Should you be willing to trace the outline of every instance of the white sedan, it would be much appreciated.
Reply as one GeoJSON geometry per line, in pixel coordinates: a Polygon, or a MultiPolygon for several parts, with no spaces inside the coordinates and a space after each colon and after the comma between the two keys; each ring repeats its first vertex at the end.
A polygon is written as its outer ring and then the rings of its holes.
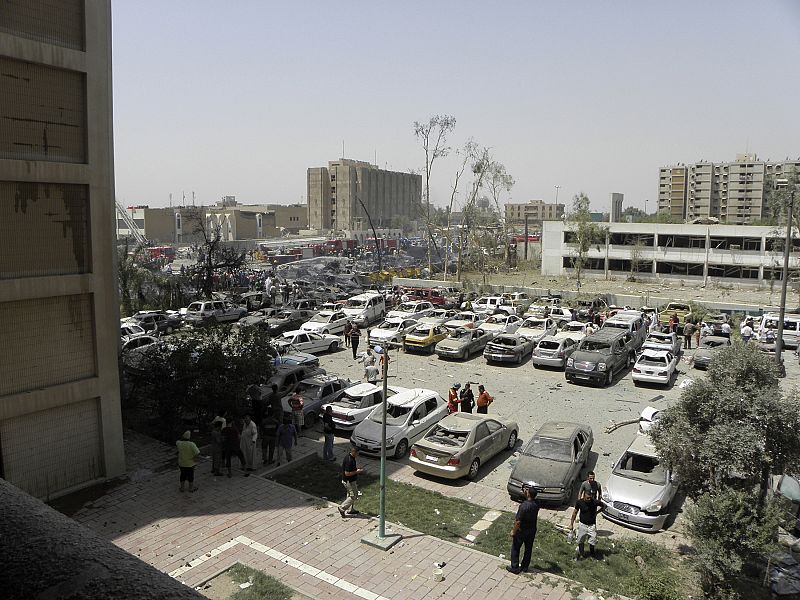
{"type": "Polygon", "coordinates": [[[405,302],[398,307],[387,314],[387,318],[413,319],[417,320],[428,315],[434,310],[434,306],[430,302],[424,301],[413,301],[409,302],[405,302]]]}
{"type": "Polygon", "coordinates": [[[675,373],[679,359],[672,352],[652,350],[643,350],[637,359],[632,371],[632,378],[636,386],[640,383],[648,383],[664,385],[669,385],[675,373]]]}
{"type": "Polygon", "coordinates": [[[328,351],[333,352],[339,348],[341,341],[339,337],[334,335],[325,335],[307,331],[299,330],[284,332],[277,343],[283,346],[290,346],[298,351],[311,353],[328,351]]]}
{"type": "Polygon", "coordinates": [[[418,321],[420,325],[424,324],[433,326],[437,325],[441,325],[454,318],[459,313],[452,309],[447,309],[439,308],[434,310],[426,316],[419,319],[418,321]]]}
{"type": "MultiPolygon", "coordinates": [[[[345,389],[342,395],[336,401],[322,407],[324,412],[327,406],[331,406],[334,425],[337,430],[351,431],[371,413],[375,406],[381,404],[383,396],[382,387],[369,383],[358,383],[345,389]]],[[[390,385],[387,388],[387,398],[390,398],[396,394],[408,388],[390,385]]]]}
{"type": "Polygon", "coordinates": [[[470,311],[464,311],[458,313],[452,318],[444,323],[445,327],[451,330],[454,330],[463,327],[469,329],[479,327],[487,317],[484,313],[477,313],[470,311]]]}
{"type": "Polygon", "coordinates": [[[388,318],[376,327],[370,330],[368,342],[372,345],[384,345],[388,344],[395,345],[401,345],[406,335],[417,326],[418,322],[414,319],[396,318],[388,318]]]}
{"type": "Polygon", "coordinates": [[[524,319],[516,333],[524,336],[538,343],[545,337],[556,333],[557,328],[555,323],[552,319],[544,317],[529,317],[524,319]]]}
{"type": "Polygon", "coordinates": [[[488,318],[481,326],[482,329],[487,332],[496,335],[503,333],[513,333],[518,330],[523,320],[515,315],[495,314],[488,318]]]}
{"type": "Polygon", "coordinates": [[[322,310],[301,326],[301,330],[324,334],[340,333],[344,331],[348,319],[344,312],[338,311],[334,311],[322,310]]]}
{"type": "Polygon", "coordinates": [[[588,323],[585,323],[577,321],[572,321],[568,322],[563,322],[563,325],[555,335],[558,338],[568,338],[573,340],[576,342],[580,342],[589,333],[588,328],[588,323]]]}

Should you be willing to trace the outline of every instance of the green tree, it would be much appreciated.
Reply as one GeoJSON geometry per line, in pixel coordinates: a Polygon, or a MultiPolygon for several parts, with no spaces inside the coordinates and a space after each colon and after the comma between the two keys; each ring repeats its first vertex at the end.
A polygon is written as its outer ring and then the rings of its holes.
{"type": "MultiPolygon", "coordinates": [[[[788,209],[793,193],[796,200],[800,198],[800,173],[793,169],[784,173],[782,177],[776,177],[772,175],[766,175],[764,185],[764,202],[766,209],[762,219],[771,221],[775,224],[785,226],[788,209]]],[[[795,205],[793,211],[793,226],[800,228],[800,207],[795,205]]]]}
{"type": "Polygon", "coordinates": [[[589,250],[594,245],[604,241],[608,231],[607,227],[593,221],[589,210],[590,206],[589,198],[582,192],[573,197],[573,205],[568,221],[568,227],[574,242],[573,255],[571,259],[572,265],[576,275],[578,289],[581,284],[581,274],[586,263],[589,250]]]}

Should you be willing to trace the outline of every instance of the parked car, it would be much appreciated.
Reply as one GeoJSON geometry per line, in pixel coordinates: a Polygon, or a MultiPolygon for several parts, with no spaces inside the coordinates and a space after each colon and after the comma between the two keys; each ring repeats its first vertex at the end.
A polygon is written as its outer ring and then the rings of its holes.
{"type": "Polygon", "coordinates": [[[661,410],[650,406],[643,409],[639,419],[639,434],[647,434],[655,423],[660,420],[663,414],[661,410]]]}
{"type": "Polygon", "coordinates": [[[313,316],[313,312],[306,310],[282,310],[273,317],[267,320],[267,326],[269,333],[273,336],[277,336],[285,332],[299,329],[306,320],[313,316]]]}
{"type": "Polygon", "coordinates": [[[507,484],[507,489],[512,499],[519,501],[523,499],[522,485],[530,481],[538,489],[538,501],[560,504],[571,502],[581,470],[588,460],[593,443],[593,435],[591,426],[569,422],[548,421],[542,425],[521,451],[507,484]]]}
{"type": "Polygon", "coordinates": [[[647,350],[662,350],[670,352],[677,357],[681,351],[682,344],[681,340],[675,332],[664,333],[656,331],[652,331],[648,335],[642,347],[642,351],[647,350]]]}
{"type": "Polygon", "coordinates": [[[590,316],[598,312],[603,312],[607,310],[607,304],[602,298],[597,298],[590,300],[576,300],[576,307],[572,310],[575,321],[588,321],[590,316]]]}
{"type": "Polygon", "coordinates": [[[523,292],[507,292],[502,295],[510,304],[511,306],[515,308],[516,314],[520,315],[524,313],[533,301],[527,293],[523,292]]]}
{"type": "MultiPolygon", "coordinates": [[[[364,420],[372,411],[374,407],[382,404],[383,392],[382,387],[369,383],[357,383],[345,389],[338,399],[322,407],[325,411],[327,406],[332,406],[332,417],[337,430],[352,432],[358,424],[364,420]]],[[[391,398],[398,393],[406,390],[407,388],[389,385],[387,389],[387,398],[391,398]]]]}
{"type": "Polygon", "coordinates": [[[437,308],[427,315],[419,319],[418,321],[420,325],[424,324],[431,325],[441,325],[457,316],[458,310],[450,309],[437,308]]]}
{"type": "Polygon", "coordinates": [[[713,335],[722,336],[722,325],[727,322],[730,326],[730,317],[725,313],[720,313],[718,314],[705,315],[704,321],[712,328],[713,335]]]}
{"type": "Polygon", "coordinates": [[[198,301],[190,303],[184,316],[184,322],[197,326],[216,323],[237,321],[247,314],[246,308],[219,300],[208,300],[206,301],[198,301]]]}
{"type": "Polygon", "coordinates": [[[483,296],[472,302],[473,308],[476,312],[483,312],[490,315],[496,314],[517,315],[517,308],[513,306],[510,300],[502,296],[483,296]]]}
{"type": "Polygon", "coordinates": [[[360,327],[365,327],[374,322],[383,319],[386,313],[385,297],[379,292],[373,291],[357,295],[348,299],[346,304],[342,310],[345,314],[352,322],[360,327]]]}
{"type": "Polygon", "coordinates": [[[671,472],[661,464],[655,449],[647,435],[637,435],[622,456],[614,463],[612,472],[603,489],[602,498],[605,504],[603,514],[605,518],[640,531],[658,531],[663,528],[670,511],[670,505],[676,493],[676,489],[671,472]]]}
{"type": "Polygon", "coordinates": [[[302,380],[294,390],[281,398],[284,420],[291,417],[292,410],[289,401],[290,397],[295,394],[299,394],[303,400],[304,425],[308,428],[313,427],[321,414],[323,405],[335,402],[341,395],[344,389],[351,386],[353,382],[333,376],[322,374],[311,377],[302,380]]]}
{"type": "Polygon", "coordinates": [[[484,322],[487,317],[484,313],[478,313],[471,311],[463,311],[458,313],[451,319],[443,324],[450,330],[461,328],[472,328],[479,327],[484,322]]]}
{"type": "Polygon", "coordinates": [[[559,338],[563,337],[572,339],[576,342],[580,342],[588,333],[588,323],[583,323],[579,321],[562,322],[561,327],[559,329],[554,335],[559,338]]]}
{"type": "Polygon", "coordinates": [[[567,360],[565,370],[565,378],[571,382],[584,381],[601,385],[609,385],[613,383],[615,374],[634,364],[636,355],[631,334],[625,331],[613,329],[600,329],[591,335],[585,337],[567,360]]]}
{"type": "Polygon", "coordinates": [[[429,301],[410,301],[402,304],[388,313],[387,318],[413,319],[417,320],[428,315],[434,310],[434,306],[429,301]]]}
{"type": "Polygon", "coordinates": [[[300,351],[290,345],[275,344],[275,354],[272,363],[274,366],[285,365],[307,365],[319,367],[319,358],[312,354],[300,351]]]}
{"type": "Polygon", "coordinates": [[[158,342],[158,338],[146,334],[131,337],[122,343],[121,348],[121,352],[124,353],[158,342]]]}
{"type": "Polygon", "coordinates": [[[429,430],[424,437],[413,445],[410,452],[410,465],[417,471],[449,479],[466,478],[472,481],[477,475],[481,465],[486,463],[497,454],[505,450],[513,452],[518,436],[518,426],[516,422],[504,420],[480,414],[457,412],[447,416],[429,430]]]}
{"type": "Polygon", "coordinates": [[[334,352],[340,347],[341,339],[335,335],[325,335],[313,332],[298,330],[292,331],[284,332],[277,343],[281,345],[290,346],[297,350],[314,354],[320,352],[334,352]]]}
{"type": "Polygon", "coordinates": [[[625,310],[618,313],[613,317],[605,319],[602,325],[602,329],[616,329],[627,332],[631,335],[635,351],[641,348],[648,334],[646,325],[640,311],[629,311],[625,310]]]}
{"type": "Polygon", "coordinates": [[[724,348],[731,345],[731,339],[719,336],[707,336],[700,339],[700,344],[693,354],[693,363],[695,368],[703,370],[707,369],[711,361],[716,354],[724,348]]]}
{"type": "Polygon", "coordinates": [[[571,310],[565,307],[559,306],[551,306],[549,313],[549,317],[556,321],[557,323],[564,322],[568,322],[573,321],[573,314],[571,310]]]}
{"type": "Polygon", "coordinates": [[[240,328],[252,326],[268,328],[268,320],[275,317],[281,310],[277,308],[262,308],[250,313],[243,317],[232,326],[235,328],[240,328]]]}
{"type": "Polygon", "coordinates": [[[487,344],[494,336],[492,333],[487,332],[480,328],[476,329],[461,327],[453,330],[449,333],[448,337],[438,343],[435,348],[435,352],[439,358],[447,358],[464,359],[468,358],[475,353],[482,352],[487,344]]]}
{"type": "Polygon", "coordinates": [[[132,338],[146,335],[144,328],[137,324],[126,320],[121,320],[120,327],[120,335],[123,343],[132,338]]]}
{"type": "MultiPolygon", "coordinates": [[[[399,459],[405,456],[410,446],[425,434],[429,428],[441,420],[447,413],[446,401],[435,391],[415,388],[403,391],[387,399],[386,438],[386,453],[399,459]]],[[[376,406],[370,414],[355,428],[350,440],[363,453],[369,455],[380,455],[381,431],[383,424],[383,406],[376,406]]]]}
{"type": "Polygon", "coordinates": [[[532,356],[532,362],[534,367],[545,366],[551,367],[564,368],[567,361],[574,351],[578,346],[578,342],[569,337],[547,336],[541,340],[533,351],[532,356]]]}
{"type": "Polygon", "coordinates": [[[677,356],[668,351],[645,349],[638,357],[632,371],[632,379],[635,385],[642,383],[653,383],[668,386],[671,382],[676,373],[678,361],[677,356]]]}
{"type": "Polygon", "coordinates": [[[272,384],[278,387],[277,393],[280,399],[284,396],[293,392],[300,382],[305,379],[318,375],[326,375],[326,370],[314,365],[294,365],[282,364],[275,367],[275,371],[268,381],[262,385],[253,385],[248,388],[248,394],[255,401],[263,401],[271,397],[272,393],[272,384]]]}
{"type": "Polygon", "coordinates": [[[521,318],[514,315],[496,314],[489,317],[481,324],[481,328],[485,331],[492,334],[497,335],[504,333],[514,333],[518,329],[522,322],[521,318]]]}
{"type": "Polygon", "coordinates": [[[154,334],[161,333],[171,334],[175,330],[181,327],[183,323],[180,315],[174,313],[169,315],[163,312],[157,311],[140,311],[130,317],[128,321],[137,324],[144,329],[145,332],[154,334]]]}
{"type": "Polygon", "coordinates": [[[526,357],[532,353],[535,346],[535,342],[527,337],[511,333],[504,333],[497,336],[487,343],[483,355],[487,363],[498,362],[512,362],[517,364],[521,364],[525,361],[526,357]]]}
{"type": "Polygon", "coordinates": [[[421,351],[433,354],[436,344],[440,341],[444,339],[449,335],[449,331],[442,325],[417,324],[416,327],[406,334],[403,345],[403,349],[407,352],[414,351],[421,351]]]}
{"type": "Polygon", "coordinates": [[[385,321],[370,330],[369,341],[370,345],[380,345],[389,344],[398,346],[402,344],[406,335],[418,325],[417,321],[413,319],[408,319],[387,317],[385,321]]]}
{"type": "Polygon", "coordinates": [[[301,330],[324,334],[332,334],[343,333],[348,320],[347,316],[341,311],[334,311],[322,310],[301,326],[301,330]]]}
{"type": "Polygon", "coordinates": [[[555,334],[557,330],[556,322],[548,317],[529,317],[524,319],[517,330],[518,334],[523,335],[537,343],[546,336],[555,334]]]}

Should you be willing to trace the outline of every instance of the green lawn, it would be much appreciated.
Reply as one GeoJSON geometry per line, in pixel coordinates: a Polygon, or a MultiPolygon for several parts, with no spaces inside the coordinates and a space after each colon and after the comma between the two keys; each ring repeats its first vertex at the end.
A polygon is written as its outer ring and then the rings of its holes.
{"type": "Polygon", "coordinates": [[[262,572],[238,563],[225,572],[238,584],[252,581],[252,586],[242,590],[238,590],[231,598],[231,600],[291,600],[295,592],[279,580],[262,572]]]}
{"type": "MultiPolygon", "coordinates": [[[[619,540],[612,543],[604,539],[598,540],[599,559],[574,562],[574,544],[567,544],[565,535],[541,518],[533,554],[532,568],[573,579],[592,589],[602,589],[647,600],[672,600],[683,595],[670,595],[670,589],[683,588],[686,575],[670,551],[652,542],[619,540]],[[648,595],[640,587],[645,580],[654,582],[653,586],[664,584],[648,595]],[[638,555],[645,561],[644,577],[634,559],[638,555]]],[[[456,541],[468,533],[472,525],[485,514],[486,508],[407,484],[387,480],[387,520],[445,540],[456,541]]],[[[344,500],[344,489],[340,481],[339,466],[317,459],[301,468],[275,475],[275,480],[290,487],[337,502],[344,500]]],[[[504,512],[487,531],[478,536],[474,547],[488,554],[510,556],[510,534],[515,515],[504,512]]],[[[358,478],[362,494],[357,503],[357,510],[370,515],[378,515],[379,487],[377,476],[363,475],[358,478]]]]}

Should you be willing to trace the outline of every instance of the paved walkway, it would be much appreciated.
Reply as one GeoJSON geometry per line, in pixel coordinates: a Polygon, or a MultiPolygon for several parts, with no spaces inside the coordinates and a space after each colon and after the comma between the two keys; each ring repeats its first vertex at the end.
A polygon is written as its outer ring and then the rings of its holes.
{"type": "MultiPolygon", "coordinates": [[[[507,562],[457,544],[453,544],[403,528],[397,528],[404,540],[387,553],[361,543],[360,539],[375,528],[375,521],[365,518],[341,519],[335,510],[302,493],[257,476],[212,477],[209,462],[202,462],[197,471],[198,492],[178,492],[178,470],[165,468],[172,448],[133,434],[127,444],[131,474],[141,474],[80,509],[73,518],[94,529],[124,549],[194,588],[238,561],[275,576],[311,598],[363,598],[370,600],[415,598],[502,599],[530,598],[555,600],[591,597],[582,586],[546,573],[515,577],[504,570],[507,562]],[[443,582],[433,581],[434,562],[446,561],[443,582]]],[[[306,453],[316,442],[303,440],[306,453]]]]}

